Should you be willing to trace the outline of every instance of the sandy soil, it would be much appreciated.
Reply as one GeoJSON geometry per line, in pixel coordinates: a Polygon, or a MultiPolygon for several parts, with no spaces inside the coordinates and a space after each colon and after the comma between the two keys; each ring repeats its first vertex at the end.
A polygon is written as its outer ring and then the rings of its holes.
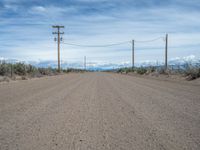
{"type": "Polygon", "coordinates": [[[83,74],[73,74],[23,81],[0,84],[0,150],[133,150],[185,150],[200,150],[200,86],[188,83],[161,81],[117,74],[101,73],[85,73],[83,74]]]}

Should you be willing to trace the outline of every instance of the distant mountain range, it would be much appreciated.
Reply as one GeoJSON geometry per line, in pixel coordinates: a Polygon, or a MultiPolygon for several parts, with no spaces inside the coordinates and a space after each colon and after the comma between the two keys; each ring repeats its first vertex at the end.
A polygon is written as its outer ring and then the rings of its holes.
{"type": "MultiPolygon", "coordinates": [[[[104,70],[120,68],[127,67],[131,67],[131,62],[129,61],[125,62],[114,63],[98,62],[88,62],[87,65],[87,69],[90,70],[104,70]]],[[[51,67],[56,68],[57,66],[57,61],[52,60],[40,61],[20,61],[16,59],[11,59],[1,58],[0,56],[0,61],[5,61],[9,63],[16,63],[20,62],[33,65],[37,67],[51,67]]],[[[191,56],[183,57],[177,57],[169,60],[168,64],[172,66],[188,64],[193,65],[200,64],[200,58],[195,57],[194,55],[189,55],[191,56]]],[[[61,64],[62,68],[66,69],[69,68],[80,68],[78,69],[84,68],[83,64],[84,63],[80,61],[74,62],[62,61],[61,64]]],[[[160,62],[156,61],[146,60],[147,61],[135,63],[135,66],[160,66],[164,65],[164,62],[160,62]]]]}

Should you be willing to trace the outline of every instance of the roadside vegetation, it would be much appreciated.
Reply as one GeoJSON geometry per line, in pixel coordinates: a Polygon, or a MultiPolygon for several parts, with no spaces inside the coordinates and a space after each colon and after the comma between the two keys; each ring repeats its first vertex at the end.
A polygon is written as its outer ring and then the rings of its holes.
{"type": "Polygon", "coordinates": [[[17,63],[13,64],[4,62],[0,62],[0,83],[1,81],[18,80],[26,80],[29,78],[34,78],[46,76],[51,76],[56,75],[73,72],[77,73],[81,73],[86,71],[85,70],[77,69],[69,68],[71,69],[62,69],[61,72],[58,72],[58,70],[54,68],[49,67],[47,68],[39,68],[29,64],[21,63],[17,63]]]}
{"type": "Polygon", "coordinates": [[[200,66],[194,66],[186,64],[182,68],[178,66],[176,66],[176,69],[170,67],[167,69],[166,69],[163,67],[153,67],[155,66],[144,67],[126,68],[121,68],[115,71],[118,73],[123,73],[125,74],[132,73],[140,75],[150,75],[154,76],[165,75],[169,76],[172,75],[178,75],[185,78],[187,80],[193,80],[199,78],[200,78],[200,66]]]}

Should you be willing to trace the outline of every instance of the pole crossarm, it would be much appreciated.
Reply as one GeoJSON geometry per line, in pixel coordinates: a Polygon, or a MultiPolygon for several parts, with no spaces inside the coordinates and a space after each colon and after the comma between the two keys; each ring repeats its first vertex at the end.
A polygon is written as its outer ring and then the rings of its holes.
{"type": "Polygon", "coordinates": [[[64,32],[52,32],[52,34],[59,34],[57,33],[61,34],[64,34],[64,32]]]}
{"type": "Polygon", "coordinates": [[[64,28],[64,26],[54,25],[54,26],[51,27],[55,28],[64,28]]]}

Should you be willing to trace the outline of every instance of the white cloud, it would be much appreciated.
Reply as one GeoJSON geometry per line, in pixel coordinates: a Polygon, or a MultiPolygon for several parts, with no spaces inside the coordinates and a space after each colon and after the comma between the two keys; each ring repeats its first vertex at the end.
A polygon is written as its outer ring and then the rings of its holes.
{"type": "Polygon", "coordinates": [[[42,6],[35,6],[33,7],[32,7],[31,11],[34,12],[42,12],[40,13],[46,12],[46,8],[42,6]]]}
{"type": "Polygon", "coordinates": [[[18,5],[6,4],[5,3],[4,8],[9,10],[16,11],[20,8],[19,7],[18,5]]]}

